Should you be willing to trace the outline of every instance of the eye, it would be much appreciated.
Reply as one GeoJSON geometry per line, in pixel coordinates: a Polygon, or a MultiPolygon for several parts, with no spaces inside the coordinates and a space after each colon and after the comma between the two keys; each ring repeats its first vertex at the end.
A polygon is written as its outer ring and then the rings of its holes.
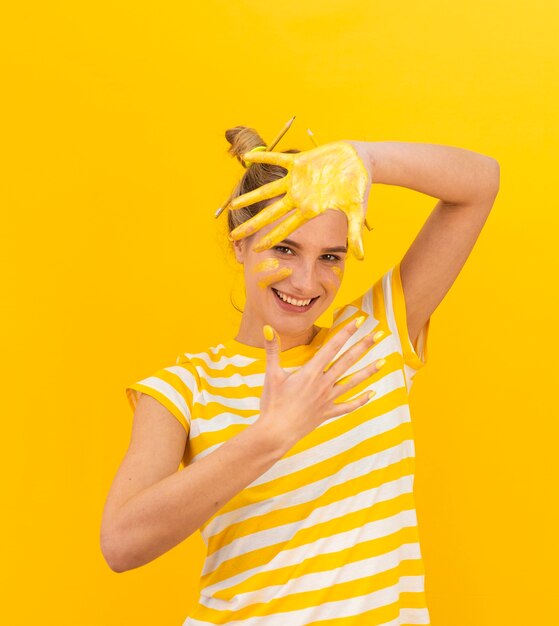
{"type": "Polygon", "coordinates": [[[285,246],[278,245],[273,248],[275,250],[292,252],[293,251],[289,248],[285,246]]]}
{"type": "Polygon", "coordinates": [[[330,257],[332,258],[327,260],[337,262],[335,261],[339,261],[343,260],[338,256],[333,254],[325,254],[324,257],[330,257]]]}

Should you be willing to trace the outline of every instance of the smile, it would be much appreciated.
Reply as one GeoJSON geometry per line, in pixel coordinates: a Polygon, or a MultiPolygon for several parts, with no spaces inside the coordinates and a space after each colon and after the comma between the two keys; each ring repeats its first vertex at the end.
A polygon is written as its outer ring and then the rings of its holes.
{"type": "Polygon", "coordinates": [[[292,311],[298,311],[302,312],[310,309],[318,298],[318,297],[302,300],[295,299],[274,288],[271,288],[275,295],[277,300],[280,305],[282,309],[292,311]]]}

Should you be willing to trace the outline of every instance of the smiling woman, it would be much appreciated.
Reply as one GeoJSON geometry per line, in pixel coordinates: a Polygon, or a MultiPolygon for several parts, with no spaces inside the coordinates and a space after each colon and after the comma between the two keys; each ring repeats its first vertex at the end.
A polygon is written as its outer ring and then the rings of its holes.
{"type": "Polygon", "coordinates": [[[263,326],[268,323],[276,330],[284,349],[303,344],[308,344],[319,330],[313,323],[332,303],[340,286],[346,258],[347,220],[340,211],[327,211],[297,229],[287,240],[269,250],[256,253],[252,247],[277,225],[275,221],[263,227],[255,234],[234,242],[236,260],[244,266],[246,300],[237,340],[248,345],[264,347],[263,326]],[[337,253],[327,252],[333,249],[337,253]]]}
{"type": "MultiPolygon", "coordinates": [[[[421,270],[419,250],[428,259],[430,241],[446,241],[443,236],[419,238],[406,264],[406,297],[400,261],[379,277],[357,297],[335,311],[331,326],[319,327],[315,321],[329,308],[341,285],[348,251],[348,220],[356,214],[327,208],[264,250],[262,243],[279,222],[261,220],[257,230],[231,243],[236,260],[243,266],[246,300],[237,336],[218,340],[204,352],[179,354],[175,362],[125,388],[135,418],[131,443],[111,489],[103,515],[102,550],[114,571],[126,571],[150,562],[199,530],[207,546],[198,604],[183,625],[307,626],[315,623],[350,626],[430,624],[414,496],[415,451],[408,397],[415,373],[426,364],[431,305],[420,292],[426,280],[413,280],[413,269],[421,270]],[[410,341],[410,314],[414,314],[414,342],[410,341]],[[428,311],[411,303],[426,301],[428,311]]],[[[385,144],[377,146],[389,161],[384,171],[393,176],[403,162],[406,180],[452,190],[453,211],[444,215],[442,203],[424,229],[463,228],[468,219],[473,234],[493,198],[493,164],[482,155],[420,144],[385,144]],[[468,164],[474,172],[487,175],[487,192],[467,194],[468,164]],[[441,178],[444,163],[449,163],[447,179],[441,178]],[[460,190],[466,199],[460,208],[460,190]]],[[[277,165],[257,161],[248,167],[230,200],[281,180],[287,170],[277,165]]],[[[252,128],[236,127],[227,131],[231,154],[238,157],[266,144],[252,128]]],[[[229,233],[282,197],[277,195],[228,211],[229,233]]],[[[461,259],[442,264],[434,259],[428,275],[438,279],[437,266],[454,267],[461,259]]],[[[368,169],[367,144],[355,144],[368,169]]],[[[377,171],[381,182],[384,175],[380,162],[377,171]]]]}

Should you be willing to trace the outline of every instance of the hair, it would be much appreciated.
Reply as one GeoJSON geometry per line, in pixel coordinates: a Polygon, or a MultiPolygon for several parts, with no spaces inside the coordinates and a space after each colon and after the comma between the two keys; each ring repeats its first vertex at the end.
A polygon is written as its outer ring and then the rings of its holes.
{"type": "MultiPolygon", "coordinates": [[[[226,203],[241,195],[254,190],[266,184],[282,178],[287,174],[287,170],[283,167],[277,165],[265,163],[253,163],[245,172],[226,203]]],[[[255,129],[243,126],[237,126],[226,131],[225,136],[231,145],[227,152],[232,156],[236,157],[241,164],[246,167],[241,155],[257,147],[267,145],[255,129]]],[[[262,200],[245,207],[228,212],[228,228],[229,232],[254,216],[275,200],[271,198],[262,200]]],[[[284,153],[299,153],[298,149],[283,150],[284,153]]]]}
{"type": "MultiPolygon", "coordinates": [[[[265,163],[253,163],[246,170],[228,199],[227,204],[234,198],[254,190],[266,184],[282,178],[287,174],[287,170],[283,167],[277,165],[265,163]]],[[[228,152],[231,156],[236,157],[243,167],[247,167],[242,159],[242,155],[256,147],[267,145],[255,129],[244,126],[237,126],[226,130],[225,136],[230,144],[228,152]]],[[[229,233],[241,224],[253,217],[277,199],[275,198],[266,198],[245,207],[228,211],[228,229],[229,233]]],[[[283,150],[284,153],[299,153],[298,149],[283,150]]],[[[232,304],[237,311],[244,312],[235,305],[231,298],[232,304]]]]}

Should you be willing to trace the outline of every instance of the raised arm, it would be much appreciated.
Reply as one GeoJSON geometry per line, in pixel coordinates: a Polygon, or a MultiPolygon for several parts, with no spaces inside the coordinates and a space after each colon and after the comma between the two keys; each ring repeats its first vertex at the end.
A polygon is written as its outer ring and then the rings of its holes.
{"type": "Polygon", "coordinates": [[[351,142],[371,173],[374,184],[386,184],[406,187],[440,199],[401,261],[400,269],[407,311],[409,337],[414,344],[419,332],[450,288],[464,265],[487,219],[499,190],[500,180],[500,165],[494,158],[461,148],[434,144],[399,142],[351,142]]]}

